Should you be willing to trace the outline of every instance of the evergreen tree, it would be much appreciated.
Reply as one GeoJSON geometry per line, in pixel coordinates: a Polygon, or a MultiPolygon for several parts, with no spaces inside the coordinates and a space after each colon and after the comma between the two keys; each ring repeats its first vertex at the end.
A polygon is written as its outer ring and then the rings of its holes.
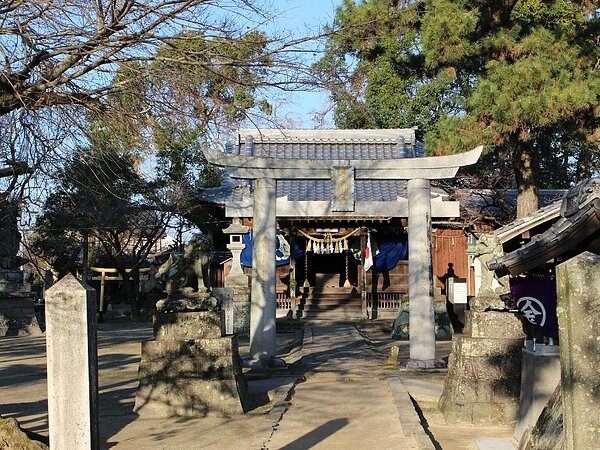
{"type": "Polygon", "coordinates": [[[337,11],[325,57],[315,66],[332,92],[332,98],[336,104],[335,122],[342,127],[390,128],[418,125],[430,153],[441,154],[463,151],[483,143],[488,151],[485,162],[477,167],[487,179],[510,167],[513,185],[518,189],[517,217],[537,209],[537,194],[540,187],[566,187],[570,183],[592,175],[599,157],[600,114],[600,56],[598,2],[558,0],[467,1],[433,0],[413,1],[367,0],[360,2],[345,0],[337,11]]]}

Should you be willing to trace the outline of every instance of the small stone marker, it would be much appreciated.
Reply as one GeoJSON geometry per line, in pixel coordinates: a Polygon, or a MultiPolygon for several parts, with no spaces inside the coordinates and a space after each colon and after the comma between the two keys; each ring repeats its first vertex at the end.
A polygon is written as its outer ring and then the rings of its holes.
{"type": "Polygon", "coordinates": [[[213,295],[219,299],[222,311],[224,312],[224,335],[230,335],[234,333],[234,309],[233,288],[213,288],[213,295]]]}
{"type": "Polygon", "coordinates": [[[81,283],[70,273],[46,291],[46,329],[49,433],[50,448],[75,450],[99,449],[98,404],[97,336],[96,321],[96,298],[94,289],[81,283]]]}
{"type": "Polygon", "coordinates": [[[390,354],[388,358],[388,364],[395,365],[397,365],[399,354],[399,346],[392,346],[390,350],[390,354]]]}
{"type": "Polygon", "coordinates": [[[560,349],[564,436],[565,449],[571,450],[600,449],[600,353],[598,349],[600,342],[600,302],[597,295],[600,290],[600,280],[598,273],[600,266],[600,256],[586,252],[556,266],[558,303],[557,308],[559,324],[560,349]]]}

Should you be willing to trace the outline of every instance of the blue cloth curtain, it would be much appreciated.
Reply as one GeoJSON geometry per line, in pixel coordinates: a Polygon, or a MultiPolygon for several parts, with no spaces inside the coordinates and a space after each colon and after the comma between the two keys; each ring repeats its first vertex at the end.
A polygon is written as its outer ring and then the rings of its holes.
{"type": "Polygon", "coordinates": [[[408,246],[406,233],[392,240],[387,240],[384,242],[377,242],[378,253],[374,251],[374,267],[377,272],[386,272],[392,270],[397,265],[400,260],[406,259],[408,252],[408,246]]]}
{"type": "MultiPolygon", "coordinates": [[[[240,256],[241,265],[245,267],[252,267],[253,239],[251,231],[243,236],[243,242],[245,247],[240,256]]],[[[284,253],[283,249],[281,248],[280,239],[276,239],[276,265],[279,266],[285,265],[290,263],[290,259],[289,254],[284,253]]],[[[294,251],[295,257],[299,258],[303,257],[303,248],[296,243],[294,251]]],[[[277,236],[283,236],[283,232],[279,230],[277,232],[277,236]]]]}

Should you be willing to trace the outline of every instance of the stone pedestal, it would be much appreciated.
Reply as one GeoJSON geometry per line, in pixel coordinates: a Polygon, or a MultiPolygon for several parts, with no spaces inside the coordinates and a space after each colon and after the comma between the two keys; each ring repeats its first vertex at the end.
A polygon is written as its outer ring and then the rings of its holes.
{"type": "Polygon", "coordinates": [[[558,303],[557,307],[559,326],[564,435],[565,449],[569,450],[600,449],[600,353],[598,349],[600,345],[600,301],[597,296],[600,291],[600,256],[586,252],[556,266],[558,303]]]}
{"type": "Polygon", "coordinates": [[[241,415],[250,409],[250,404],[247,384],[242,372],[237,340],[235,336],[222,337],[221,328],[221,314],[216,312],[184,312],[159,314],[155,315],[154,330],[155,339],[143,343],[139,374],[140,381],[136,396],[134,411],[144,417],[201,416],[212,414],[225,417],[241,415]]]}
{"type": "MultiPolygon", "coordinates": [[[[450,340],[452,337],[452,333],[449,315],[444,301],[436,301],[434,305],[435,331],[435,336],[436,340],[450,340]]],[[[393,339],[408,340],[410,335],[410,322],[409,318],[410,314],[410,299],[409,302],[403,302],[400,310],[394,322],[392,333],[393,339]]]]}
{"type": "Polygon", "coordinates": [[[511,313],[498,311],[472,311],[467,311],[467,325],[462,335],[455,335],[448,365],[448,372],[439,406],[448,423],[475,423],[514,424],[517,416],[521,382],[521,351],[524,335],[521,321],[511,313]]]}
{"type": "Polygon", "coordinates": [[[23,272],[18,269],[12,270],[0,269],[0,336],[40,335],[42,332],[35,314],[33,298],[31,292],[27,292],[23,283],[23,272]]]}
{"type": "Polygon", "coordinates": [[[558,354],[540,353],[525,349],[522,349],[522,361],[521,390],[519,407],[514,436],[518,442],[526,430],[531,427],[535,426],[537,420],[560,381],[560,362],[558,354]]]}

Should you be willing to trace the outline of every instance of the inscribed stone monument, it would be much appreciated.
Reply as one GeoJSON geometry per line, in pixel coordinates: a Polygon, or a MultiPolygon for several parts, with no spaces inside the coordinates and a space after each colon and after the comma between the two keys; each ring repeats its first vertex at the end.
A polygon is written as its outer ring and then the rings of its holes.
{"type": "Polygon", "coordinates": [[[99,449],[98,412],[98,384],[96,320],[96,297],[94,289],[79,282],[76,278],[69,274],[46,291],[46,329],[48,396],[48,414],[50,447],[57,449],[99,449]]]}

